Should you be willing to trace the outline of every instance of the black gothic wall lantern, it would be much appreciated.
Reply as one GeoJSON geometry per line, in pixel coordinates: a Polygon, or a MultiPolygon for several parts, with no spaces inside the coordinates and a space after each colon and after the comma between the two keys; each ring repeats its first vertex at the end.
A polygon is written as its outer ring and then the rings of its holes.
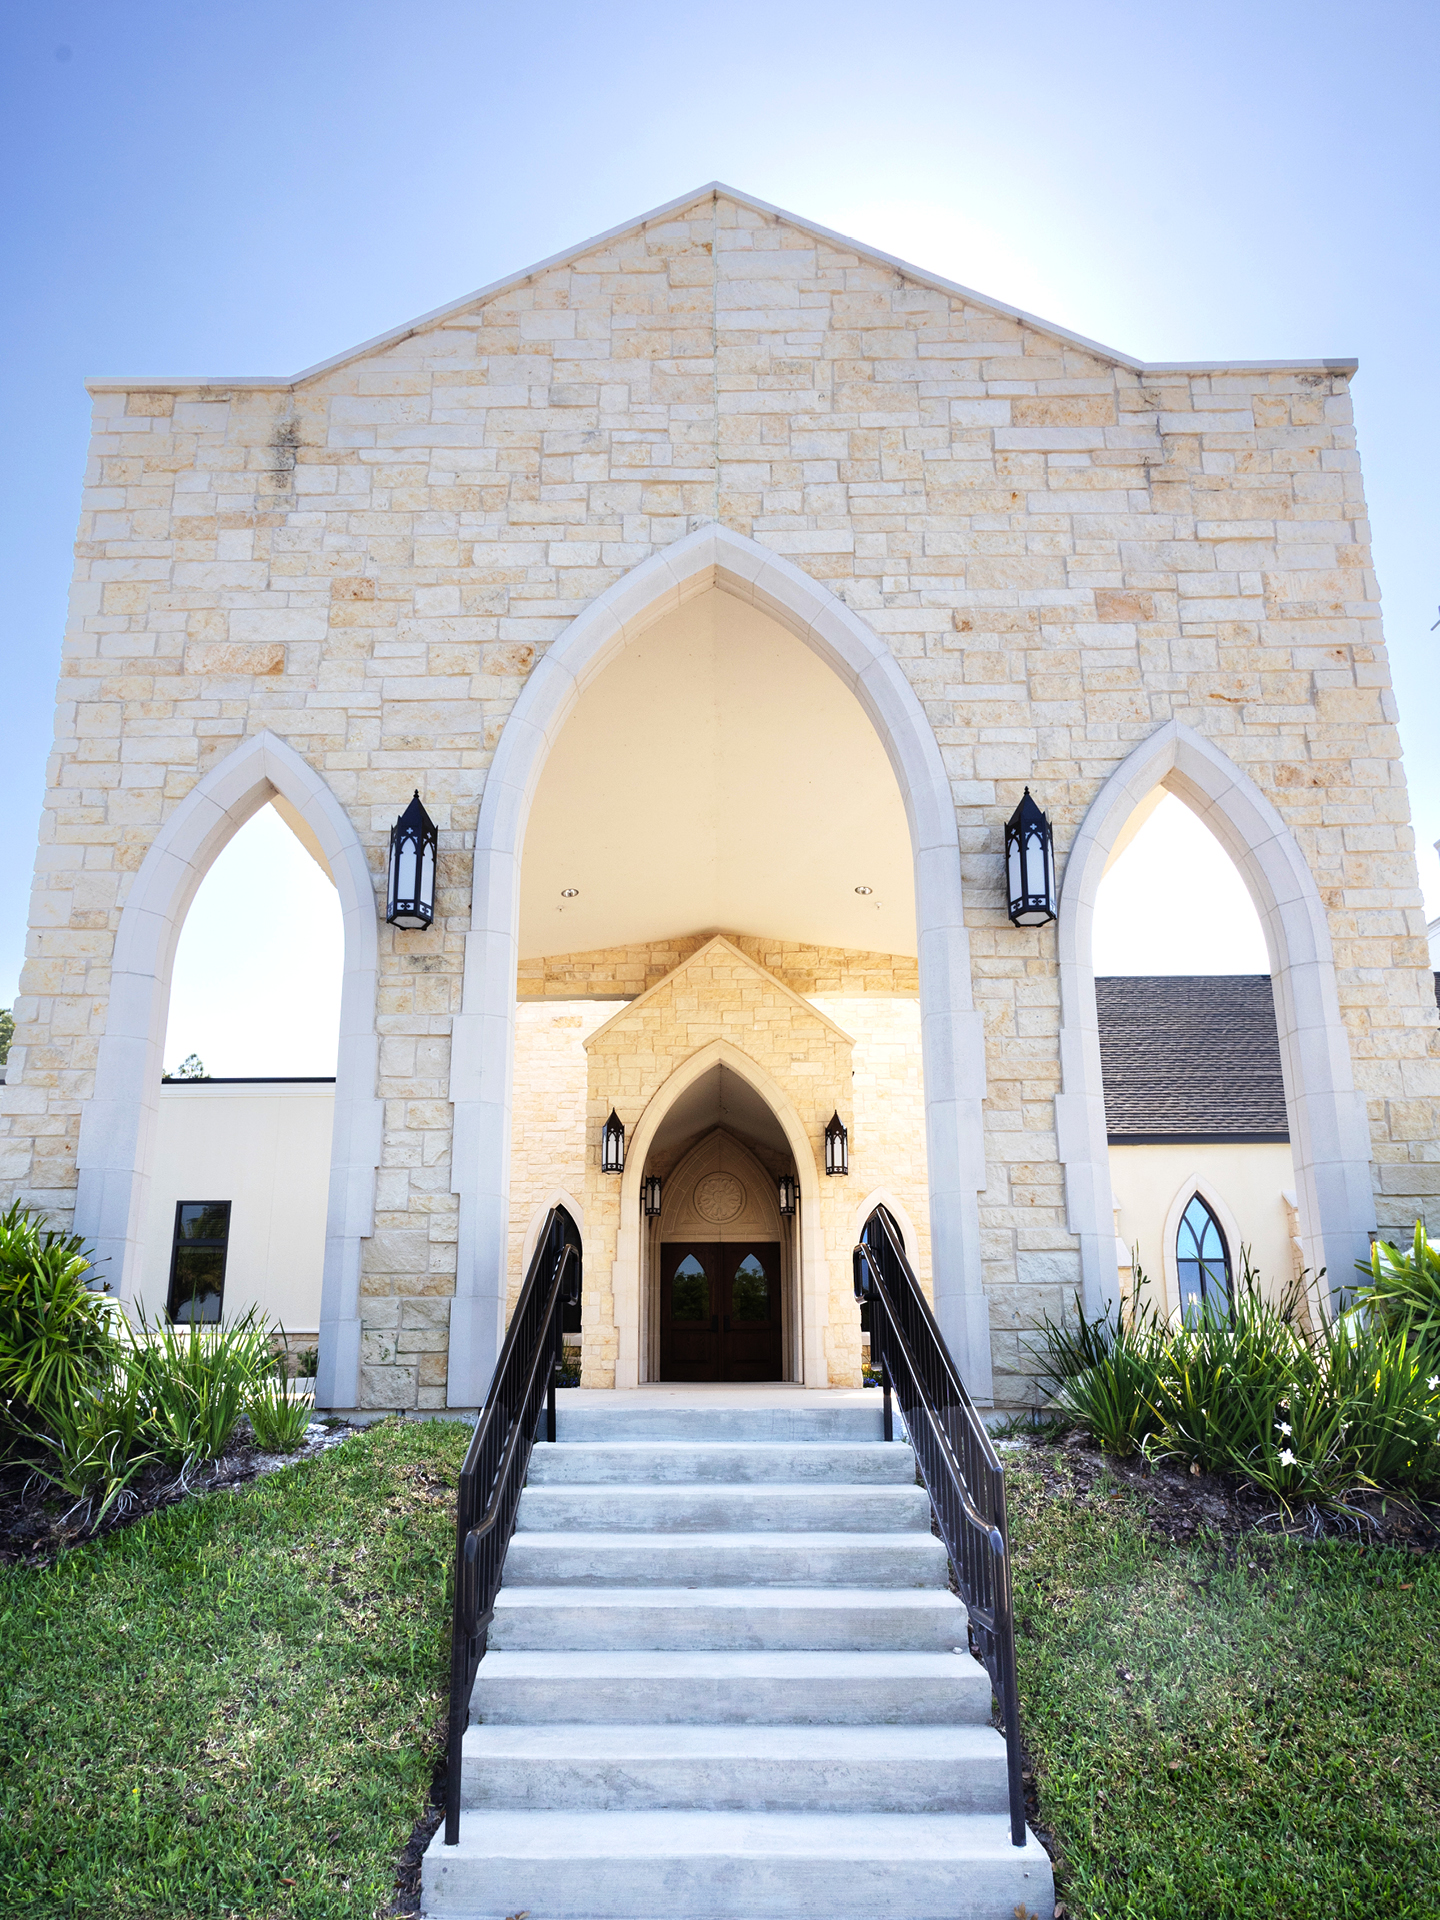
{"type": "Polygon", "coordinates": [[[416,790],[412,801],[391,830],[386,922],[407,930],[426,929],[433,923],[438,833],[416,790]]]}
{"type": "Polygon", "coordinates": [[[827,1175],[848,1175],[848,1133],[836,1111],[825,1128],[825,1170],[827,1175]]]}
{"type": "Polygon", "coordinates": [[[798,1198],[797,1180],[791,1175],[779,1175],[778,1180],[778,1197],[779,1211],[782,1217],[792,1217],[796,1214],[798,1198]]]}
{"type": "Polygon", "coordinates": [[[618,1174],[623,1173],[624,1161],[624,1127],[613,1108],[602,1132],[602,1172],[618,1174]]]}
{"type": "Polygon", "coordinates": [[[642,1183],[642,1204],[643,1212],[648,1218],[660,1215],[662,1203],[662,1182],[660,1176],[646,1176],[642,1183]]]}
{"type": "Polygon", "coordinates": [[[1005,826],[1005,841],[1010,921],[1016,926],[1039,926],[1056,919],[1056,895],[1052,830],[1047,816],[1035,804],[1027,787],[1020,803],[1005,826]]]}

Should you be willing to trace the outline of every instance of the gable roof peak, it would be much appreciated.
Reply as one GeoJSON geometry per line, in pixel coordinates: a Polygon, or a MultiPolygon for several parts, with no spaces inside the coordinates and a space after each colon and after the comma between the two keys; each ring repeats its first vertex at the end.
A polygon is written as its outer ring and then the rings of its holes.
{"type": "Polygon", "coordinates": [[[90,392],[188,390],[205,387],[239,390],[290,390],[355,361],[386,350],[443,321],[520,286],[544,272],[564,267],[590,252],[686,210],[707,199],[728,201],[866,259],[892,268],[902,278],[1000,314],[1138,374],[1243,371],[1322,371],[1351,375],[1359,363],[1352,358],[1269,361],[1255,359],[1232,362],[1148,363],[891,254],[865,242],[825,227],[716,179],[527,267],[309,367],[292,376],[155,378],[149,379],[93,378],[84,383],[90,392]]]}
{"type": "Polygon", "coordinates": [[[627,1003],[582,1043],[587,1053],[605,1035],[660,993],[672,987],[683,975],[717,956],[739,965],[762,980],[786,1000],[794,1004],[846,1046],[854,1046],[854,1039],[809,1000],[787,985],[761,963],[747,954],[725,935],[716,933],[693,953],[679,962],[664,976],[627,1003]]]}

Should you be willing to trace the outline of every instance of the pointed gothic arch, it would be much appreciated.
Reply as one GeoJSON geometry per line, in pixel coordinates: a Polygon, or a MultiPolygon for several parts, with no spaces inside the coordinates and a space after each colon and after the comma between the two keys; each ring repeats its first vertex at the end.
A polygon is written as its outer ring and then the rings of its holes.
{"type": "Polygon", "coordinates": [[[1240,872],[1261,919],[1269,953],[1305,1262],[1313,1275],[1326,1267],[1332,1295],[1348,1284],[1355,1259],[1365,1256],[1375,1219],[1368,1115],[1354,1084],[1349,1042],[1340,1012],[1329,928],[1318,887],[1295,837],[1271,802],[1222,749],[1188,726],[1172,720],[1141,742],[1112,774],[1091,804],[1066,861],[1059,906],[1062,1092],[1056,1097],[1057,1146],[1066,1171],[1067,1221],[1081,1241],[1082,1295],[1087,1315],[1107,1311],[1117,1298],[1118,1282],[1092,944],[1094,910],[1106,863],[1131,812],[1160,783],[1191,807],[1216,836],[1240,872]]]}
{"type": "Polygon", "coordinates": [[[374,1177],[379,1158],[383,1108],[376,1094],[377,1047],[374,1022],[377,955],[376,897],[365,854],[348,815],[322,777],[291,747],[268,730],[249,737],[207,772],[163,823],[131,884],[117,929],[105,1031],[99,1046],[93,1095],[82,1106],[77,1161],[75,1228],[93,1243],[122,1302],[135,1296],[156,1126],[173,961],[185,915],[215,858],[261,806],[278,794],[296,811],[322,850],[341,901],[344,949],[334,1122],[321,1305],[319,1405],[354,1406],[358,1397],[360,1241],[373,1230],[374,1177]]]}
{"type": "Polygon", "coordinates": [[[451,1080],[454,1109],[454,1190],[459,1196],[457,1291],[450,1324],[449,1404],[474,1405],[483,1399],[500,1341],[503,1310],[521,855],[529,809],[546,759],[581,693],[627,643],[690,598],[713,587],[738,596],[781,623],[838,674],[858,699],[886,750],[905,807],[914,857],[935,1311],[976,1400],[993,1398],[988,1310],[981,1284],[978,1193],[985,1179],[982,1111],[985,1077],[982,1025],[972,1002],[969,945],[963,917],[959,840],[953,795],[935,735],[914,689],[886,645],[852,609],[798,567],[753,539],[711,522],[641,562],[578,615],[533,670],[505,724],[485,786],[476,834],[471,931],[467,937],[462,1011],[453,1022],[451,1080]]]}
{"type": "Polygon", "coordinates": [[[645,1314],[639,1220],[640,1185],[648,1156],[664,1120],[681,1096],[718,1064],[745,1082],[766,1104],[787,1139],[800,1193],[800,1220],[794,1302],[799,1326],[794,1356],[796,1378],[813,1381],[824,1380],[824,1329],[829,1324],[828,1271],[819,1225],[820,1180],[814,1146],[790,1097],[764,1067],[728,1040],[709,1042],[679,1064],[656,1089],[631,1133],[621,1180],[620,1219],[613,1283],[618,1341],[617,1382],[638,1384],[644,1375],[643,1324],[645,1314]]]}

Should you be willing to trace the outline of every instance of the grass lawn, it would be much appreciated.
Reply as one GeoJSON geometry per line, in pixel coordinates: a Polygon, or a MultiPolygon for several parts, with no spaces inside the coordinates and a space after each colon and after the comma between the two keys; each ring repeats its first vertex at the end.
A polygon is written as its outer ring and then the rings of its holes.
{"type": "MultiPolygon", "coordinates": [[[[1213,1538],[1175,1547],[1146,1533],[1138,1496],[1103,1480],[1090,1500],[1047,1496],[1037,1455],[1006,1453],[1013,1539],[1022,1720],[1036,1777],[1041,1821],[1056,1843],[1058,1896],[1074,1920],[1258,1920],[1431,1920],[1440,1909],[1440,1558],[1331,1540],[1307,1545],[1242,1536],[1237,1558],[1213,1538]]],[[[1066,1476],[1064,1456],[1046,1454],[1044,1474],[1066,1476]]]]}
{"type": "Polygon", "coordinates": [[[389,1421],[318,1457],[234,1491],[188,1501],[63,1557],[50,1568],[0,1571],[0,1913],[128,1920],[128,1916],[375,1916],[394,1899],[396,1861],[424,1810],[443,1736],[454,1481],[470,1432],[461,1423],[389,1421]]]}

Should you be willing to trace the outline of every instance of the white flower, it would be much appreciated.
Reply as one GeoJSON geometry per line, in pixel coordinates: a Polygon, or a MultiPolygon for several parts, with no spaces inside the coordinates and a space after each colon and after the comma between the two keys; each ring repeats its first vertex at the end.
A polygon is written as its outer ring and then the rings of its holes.
{"type": "Polygon", "coordinates": [[[1431,1376],[1428,1381],[1428,1387],[1429,1391],[1434,1392],[1440,1389],[1440,1376],[1431,1376]]]}
{"type": "Polygon", "coordinates": [[[1288,1437],[1292,1435],[1292,1428],[1290,1424],[1285,1422],[1280,1422],[1278,1425],[1278,1431],[1288,1437]]]}
{"type": "Polygon", "coordinates": [[[1279,1457],[1280,1464],[1287,1467],[1297,1465],[1296,1457],[1290,1449],[1286,1448],[1281,1450],[1279,1457]]]}

